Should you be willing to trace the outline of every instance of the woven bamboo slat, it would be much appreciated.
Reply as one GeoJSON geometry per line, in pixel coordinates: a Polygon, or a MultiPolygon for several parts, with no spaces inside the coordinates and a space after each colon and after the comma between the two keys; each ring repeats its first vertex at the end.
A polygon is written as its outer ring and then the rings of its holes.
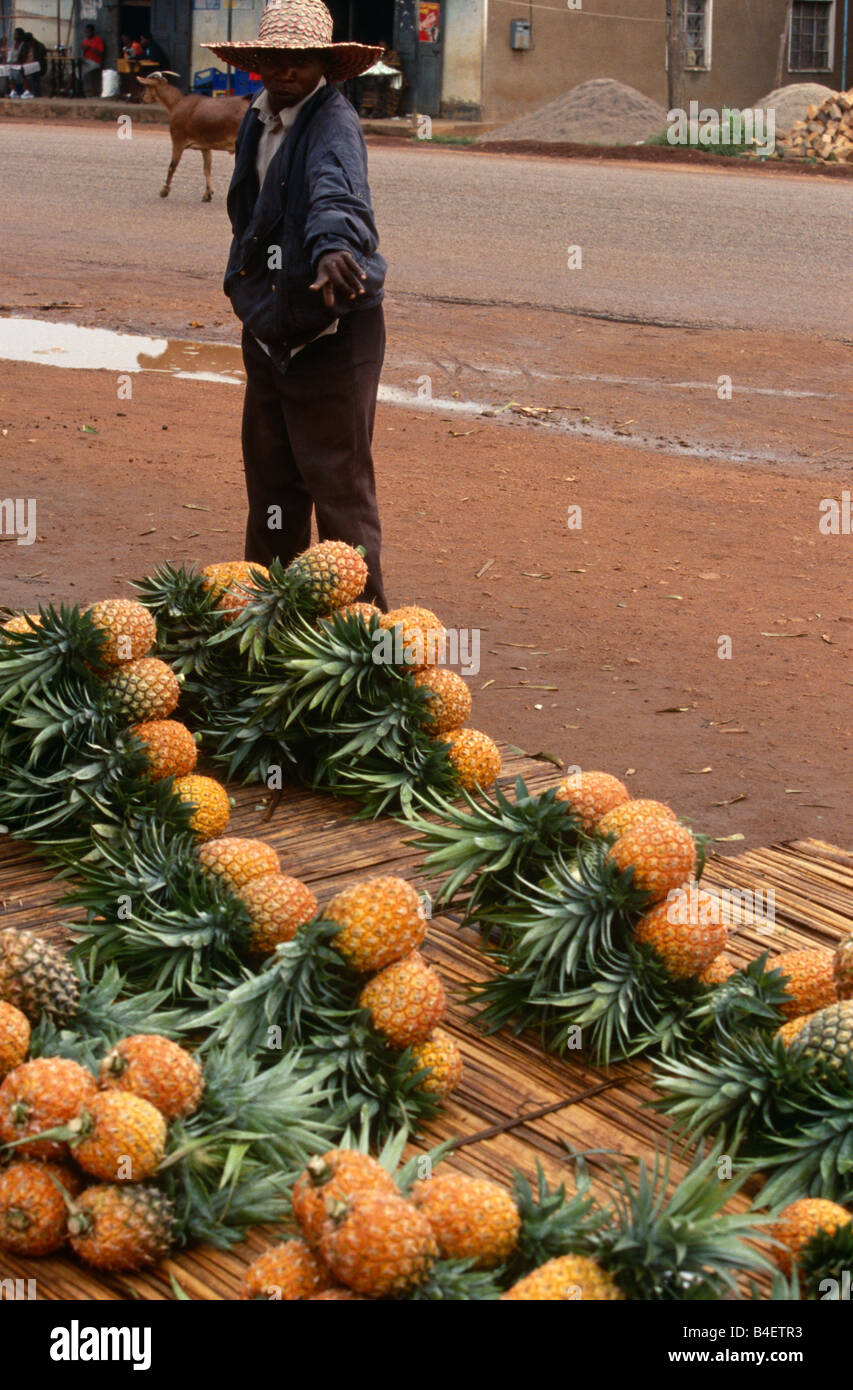
{"type": "MultiPolygon", "coordinates": [[[[483,1036],[468,1019],[469,1010],[459,999],[463,983],[487,977],[489,966],[479,949],[477,933],[439,915],[432,920],[424,952],[445,978],[451,1000],[446,1026],[455,1037],[466,1061],[463,1081],[445,1109],[412,1148],[421,1152],[449,1138],[465,1139],[556,1102],[567,1101],[610,1080],[614,1085],[580,1101],[469,1145],[464,1142],[448,1161],[460,1170],[506,1182],[514,1168],[532,1178],[538,1160],[552,1180],[572,1179],[565,1161],[567,1144],[579,1149],[606,1149],[651,1160],[668,1127],[665,1119],[647,1107],[652,1095],[646,1063],[630,1061],[605,1071],[588,1065],[579,1054],[561,1060],[543,1052],[535,1034],[483,1036]]],[[[230,832],[264,837],[280,851],[283,870],[309,882],[323,903],[346,881],[380,872],[400,874],[429,887],[419,874],[420,860],[407,827],[392,819],[375,822],[352,820],[348,803],[290,787],[274,799],[263,789],[237,789],[230,832]]],[[[853,853],[816,841],[800,841],[731,857],[711,856],[703,883],[712,891],[727,889],[776,892],[776,924],[770,934],[748,925],[733,926],[729,953],[737,965],[761,952],[831,944],[853,928],[853,853]]],[[[172,1280],[193,1300],[227,1300],[236,1298],[244,1268],[275,1236],[255,1230],[241,1246],[227,1253],[200,1247],[177,1254],[157,1269],[137,1276],[101,1276],[64,1257],[22,1261],[0,1251],[0,1278],[36,1279],[37,1297],[50,1300],[174,1299],[172,1280]]],[[[62,936],[63,913],[57,902],[62,889],[25,845],[8,841],[0,845],[0,924],[62,936]]],[[[554,783],[555,768],[506,751],[501,786],[508,790],[520,772],[534,791],[554,783]]],[[[673,1160],[674,1180],[685,1170],[677,1152],[673,1160]]]]}

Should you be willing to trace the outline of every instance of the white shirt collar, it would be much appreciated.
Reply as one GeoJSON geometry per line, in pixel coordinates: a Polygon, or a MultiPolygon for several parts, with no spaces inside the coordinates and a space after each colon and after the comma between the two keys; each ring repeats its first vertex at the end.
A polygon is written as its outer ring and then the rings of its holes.
{"type": "Polygon", "coordinates": [[[294,106],[282,108],[281,112],[275,113],[271,110],[268,91],[264,87],[252,103],[252,108],[256,110],[262,122],[268,126],[275,126],[279,124],[286,129],[293,125],[301,109],[326,83],[326,78],[322,76],[316,87],[301,101],[294,106]]]}

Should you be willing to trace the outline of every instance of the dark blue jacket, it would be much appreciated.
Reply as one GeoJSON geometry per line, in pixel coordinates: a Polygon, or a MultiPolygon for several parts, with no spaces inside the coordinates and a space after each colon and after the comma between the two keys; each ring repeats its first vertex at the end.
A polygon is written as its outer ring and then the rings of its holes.
{"type": "Polygon", "coordinates": [[[306,103],[270,164],[260,192],[254,164],[263,123],[250,105],[238,132],[234,173],[226,202],[234,234],[223,286],[237,315],[254,335],[270,348],[272,359],[281,370],[286,370],[290,349],[310,341],[338,316],[377,305],[383,297],[386,262],[380,253],[367,180],[367,151],[356,111],[335,86],[325,85],[306,103]],[[353,300],[336,296],[334,309],[325,308],[322,292],[310,290],[320,255],[334,249],[348,249],[367,276],[364,294],[353,300]]]}

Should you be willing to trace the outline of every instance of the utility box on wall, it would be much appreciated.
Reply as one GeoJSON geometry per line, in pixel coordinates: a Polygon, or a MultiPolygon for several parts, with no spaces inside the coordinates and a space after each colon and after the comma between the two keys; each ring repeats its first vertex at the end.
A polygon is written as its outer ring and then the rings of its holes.
{"type": "Polygon", "coordinates": [[[527,20],[511,20],[510,25],[510,45],[512,50],[529,50],[531,46],[531,22],[527,20]]]}

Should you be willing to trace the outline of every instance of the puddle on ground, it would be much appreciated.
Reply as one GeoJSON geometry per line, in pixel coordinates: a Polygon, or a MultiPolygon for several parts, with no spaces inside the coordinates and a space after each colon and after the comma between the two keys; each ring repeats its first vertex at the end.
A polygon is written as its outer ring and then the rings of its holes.
{"type": "Polygon", "coordinates": [[[228,344],[202,343],[117,333],[110,330],[21,318],[0,318],[0,359],[75,369],[104,370],[120,373],[164,372],[176,377],[228,384],[243,384],[244,376],[240,348],[228,344]]]}
{"type": "MultiPolygon", "coordinates": [[[[119,373],[158,372],[185,379],[237,385],[245,383],[241,349],[235,345],[149,337],[44,320],[0,316],[0,359],[75,369],[104,370],[119,373]]],[[[635,433],[628,435],[613,428],[584,423],[557,415],[554,419],[538,419],[532,422],[545,430],[604,443],[649,450],[661,450],[671,455],[736,463],[802,463],[801,455],[779,454],[765,448],[744,451],[635,433]]],[[[506,408],[482,401],[424,396],[419,392],[384,383],[377,394],[380,403],[462,417],[493,416],[496,422],[521,425],[531,423],[506,416],[506,408]]],[[[588,376],[584,379],[624,383],[633,379],[588,376]]],[[[766,390],[766,394],[806,395],[819,393],[766,390]]],[[[670,383],[670,385],[706,389],[707,383],[670,383]]]]}

